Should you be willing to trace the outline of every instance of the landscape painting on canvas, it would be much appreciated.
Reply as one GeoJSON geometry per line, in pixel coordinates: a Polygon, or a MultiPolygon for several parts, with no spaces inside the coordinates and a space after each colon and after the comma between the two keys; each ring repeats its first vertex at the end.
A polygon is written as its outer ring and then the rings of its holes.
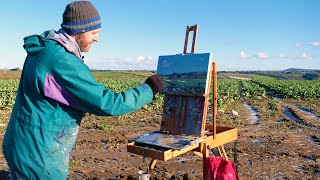
{"type": "Polygon", "coordinates": [[[211,53],[203,53],[201,54],[182,54],[163,56],[159,56],[157,71],[157,73],[163,81],[164,86],[163,93],[174,94],[207,94],[206,84],[208,80],[209,74],[208,75],[209,64],[211,61],[211,53]]]}

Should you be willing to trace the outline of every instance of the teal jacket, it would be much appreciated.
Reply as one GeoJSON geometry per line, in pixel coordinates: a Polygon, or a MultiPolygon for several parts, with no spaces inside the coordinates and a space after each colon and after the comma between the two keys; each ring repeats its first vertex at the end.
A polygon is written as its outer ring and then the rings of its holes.
{"type": "Polygon", "coordinates": [[[153,97],[152,89],[145,83],[124,92],[120,92],[116,93],[104,88],[104,85],[97,83],[89,69],[82,60],[78,45],[62,30],[56,31],[48,31],[40,35],[35,35],[26,37],[24,47],[28,54],[25,61],[16,98],[16,100],[8,126],[2,144],[3,152],[10,169],[29,179],[66,179],[69,172],[68,168],[70,153],[75,142],[78,132],[80,123],[85,112],[103,116],[119,115],[131,112],[150,102],[153,97]]]}

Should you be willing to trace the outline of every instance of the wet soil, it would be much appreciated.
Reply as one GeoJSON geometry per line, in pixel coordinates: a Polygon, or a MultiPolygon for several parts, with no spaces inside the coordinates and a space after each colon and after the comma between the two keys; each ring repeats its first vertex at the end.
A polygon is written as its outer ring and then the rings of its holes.
{"type": "MultiPolygon", "coordinates": [[[[320,133],[319,129],[310,127],[304,124],[298,123],[286,115],[284,111],[294,112],[289,109],[285,110],[288,104],[300,107],[311,111],[315,113],[314,117],[304,117],[303,113],[296,115],[298,119],[316,127],[320,121],[319,116],[320,108],[319,99],[311,103],[306,101],[278,100],[270,98],[261,98],[258,99],[234,102],[228,106],[227,110],[223,112],[219,112],[217,117],[219,125],[233,127],[237,127],[239,131],[237,143],[237,158],[238,174],[241,179],[320,179],[320,133]],[[253,123],[251,108],[249,111],[244,104],[249,104],[255,111],[256,115],[259,119],[259,123],[253,123]],[[237,114],[231,112],[236,110],[237,114]],[[313,103],[318,103],[314,107],[313,103]]],[[[137,179],[137,171],[146,169],[152,159],[127,152],[126,147],[130,139],[146,133],[160,129],[161,116],[162,110],[150,110],[142,109],[134,113],[125,116],[117,117],[101,117],[88,114],[83,120],[75,148],[73,150],[70,162],[70,170],[69,179],[137,179]]],[[[168,161],[158,161],[151,175],[151,179],[202,179],[202,159],[190,152],[168,161]]],[[[8,179],[8,168],[2,154],[0,157],[0,179],[8,179]]],[[[227,152],[230,160],[234,160],[234,143],[230,143],[225,146],[227,152]]],[[[1,118],[7,121],[10,113],[1,113],[1,118]]],[[[210,108],[207,123],[212,123],[210,111],[210,108]]],[[[0,138],[2,141],[5,125],[3,125],[0,138]]]]}

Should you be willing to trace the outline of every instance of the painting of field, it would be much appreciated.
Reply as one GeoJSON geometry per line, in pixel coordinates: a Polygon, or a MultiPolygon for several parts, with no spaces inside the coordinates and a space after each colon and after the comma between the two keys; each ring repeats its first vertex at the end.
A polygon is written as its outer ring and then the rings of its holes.
{"type": "Polygon", "coordinates": [[[209,63],[211,62],[211,53],[205,53],[203,54],[181,54],[164,56],[160,56],[158,62],[157,72],[163,81],[164,85],[163,93],[177,94],[181,93],[186,94],[204,94],[207,92],[206,85],[208,78],[209,63]]]}

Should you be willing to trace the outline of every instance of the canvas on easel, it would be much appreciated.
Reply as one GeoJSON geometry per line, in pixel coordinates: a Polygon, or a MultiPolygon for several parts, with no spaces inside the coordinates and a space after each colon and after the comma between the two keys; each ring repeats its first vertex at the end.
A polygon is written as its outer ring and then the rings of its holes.
{"type": "Polygon", "coordinates": [[[157,73],[161,78],[163,80],[164,88],[162,92],[166,94],[175,94],[180,95],[187,94],[195,96],[196,95],[202,95],[207,93],[207,88],[206,84],[208,83],[208,79],[209,75],[208,72],[212,56],[211,53],[204,53],[200,54],[182,54],[163,56],[159,56],[157,69],[157,73]]]}
{"type": "Polygon", "coordinates": [[[181,134],[199,136],[203,135],[203,126],[205,122],[203,120],[204,113],[205,97],[204,95],[208,93],[208,86],[211,58],[212,57],[211,53],[203,53],[201,54],[180,54],[168,56],[160,56],[159,58],[157,72],[163,81],[164,85],[163,93],[165,94],[164,106],[160,131],[175,134],[181,134]]]}

